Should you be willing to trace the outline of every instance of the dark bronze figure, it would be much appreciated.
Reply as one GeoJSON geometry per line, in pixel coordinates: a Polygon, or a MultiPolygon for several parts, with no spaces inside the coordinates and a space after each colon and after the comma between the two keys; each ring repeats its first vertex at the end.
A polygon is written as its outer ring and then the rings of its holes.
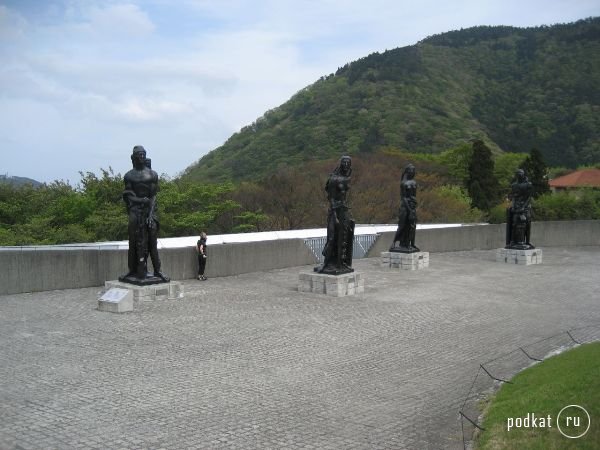
{"type": "Polygon", "coordinates": [[[325,274],[338,275],[353,272],[352,264],[354,233],[355,223],[350,213],[347,203],[347,193],[350,188],[351,174],[351,158],[347,156],[342,156],[336,169],[330,174],[325,186],[329,203],[327,223],[327,241],[322,253],[325,257],[322,265],[315,268],[316,272],[325,274]]]}
{"type": "Polygon", "coordinates": [[[127,207],[128,217],[128,232],[129,240],[128,263],[129,272],[118,280],[138,285],[156,284],[170,281],[161,271],[161,264],[157,248],[157,241],[159,226],[156,196],[158,189],[158,174],[150,168],[150,161],[146,156],[146,152],[143,146],[134,146],[131,158],[134,168],[124,175],[125,189],[122,195],[127,207]],[[153,275],[147,273],[147,260],[149,254],[154,270],[153,275]]]}
{"type": "Polygon", "coordinates": [[[417,218],[416,210],[417,206],[416,196],[417,188],[417,184],[414,179],[416,172],[415,167],[411,164],[407,165],[402,174],[400,184],[400,190],[401,198],[400,202],[398,226],[390,252],[411,253],[421,251],[415,245],[415,241],[417,218]]]}
{"type": "Polygon", "coordinates": [[[515,178],[511,186],[511,190],[509,197],[511,204],[507,209],[506,242],[506,248],[523,250],[536,248],[530,242],[531,220],[531,201],[533,193],[533,187],[531,182],[526,177],[524,170],[518,169],[515,173],[515,178]]]}

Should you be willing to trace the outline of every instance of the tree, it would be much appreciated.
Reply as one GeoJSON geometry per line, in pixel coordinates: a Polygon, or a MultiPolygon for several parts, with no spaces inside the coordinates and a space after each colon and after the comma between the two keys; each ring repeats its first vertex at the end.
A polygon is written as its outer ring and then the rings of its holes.
{"type": "MultiPolygon", "coordinates": [[[[114,173],[111,167],[107,170],[100,168],[102,176],[100,177],[91,172],[80,172],[81,178],[78,188],[79,196],[77,202],[73,202],[82,217],[82,223],[88,231],[93,234],[92,241],[102,241],[123,240],[127,239],[127,215],[122,196],[124,187],[122,174],[114,173]]],[[[65,209],[61,207],[59,211],[65,209]]]]}
{"type": "Polygon", "coordinates": [[[468,168],[467,189],[472,202],[472,206],[481,210],[488,212],[491,208],[497,204],[500,199],[500,189],[498,181],[494,174],[494,163],[490,149],[480,140],[475,140],[472,145],[473,153],[468,168]]]}
{"type": "Polygon", "coordinates": [[[548,169],[543,158],[541,151],[534,147],[530,152],[529,156],[525,160],[522,167],[533,186],[533,197],[537,198],[546,193],[550,192],[550,188],[548,182],[548,169]]]}
{"type": "MultiPolygon", "coordinates": [[[[254,206],[261,208],[261,213],[270,216],[272,229],[286,230],[299,229],[312,225],[326,214],[319,214],[320,209],[318,204],[320,197],[325,203],[325,197],[322,190],[325,183],[313,177],[307,177],[305,172],[298,168],[280,167],[277,172],[261,181],[261,186],[264,190],[264,196],[261,203],[254,206]]],[[[310,171],[310,163],[306,168],[310,171]]]]}
{"type": "Polygon", "coordinates": [[[196,235],[205,230],[212,233],[218,230],[216,223],[219,217],[239,208],[239,204],[229,198],[233,185],[229,183],[217,184],[203,184],[178,180],[172,181],[161,178],[160,190],[157,197],[160,208],[161,230],[161,237],[185,236],[196,235]]]}
{"type": "Polygon", "coordinates": [[[436,186],[433,189],[423,190],[418,194],[418,209],[417,215],[421,223],[466,223],[479,222],[483,220],[482,212],[475,208],[471,208],[471,200],[464,190],[461,186],[451,185],[436,186]]]}
{"type": "Polygon", "coordinates": [[[234,232],[258,232],[263,231],[264,224],[269,220],[269,217],[260,210],[255,212],[251,211],[245,211],[238,215],[234,217],[238,223],[238,225],[234,226],[232,230],[234,232]]]}
{"type": "Polygon", "coordinates": [[[473,147],[467,143],[461,145],[443,152],[438,157],[440,163],[448,167],[449,174],[455,182],[463,184],[468,180],[468,169],[473,153],[473,147]]]}
{"type": "MultiPolygon", "coordinates": [[[[81,181],[75,189],[67,183],[58,181],[35,188],[30,185],[17,187],[7,184],[0,184],[0,245],[27,245],[122,240],[127,239],[127,215],[122,196],[124,186],[121,174],[115,174],[110,170],[101,169],[102,177],[90,172],[81,173],[81,181]]],[[[158,201],[160,207],[161,237],[194,235],[205,229],[210,232],[218,229],[216,222],[222,216],[240,207],[228,197],[234,186],[230,184],[202,184],[172,181],[162,176],[160,182],[158,201]]]]}
{"type": "Polygon", "coordinates": [[[495,157],[494,164],[494,173],[500,185],[500,187],[506,194],[510,190],[510,186],[515,175],[516,170],[523,167],[523,163],[527,155],[523,153],[515,153],[505,152],[495,157]]]}

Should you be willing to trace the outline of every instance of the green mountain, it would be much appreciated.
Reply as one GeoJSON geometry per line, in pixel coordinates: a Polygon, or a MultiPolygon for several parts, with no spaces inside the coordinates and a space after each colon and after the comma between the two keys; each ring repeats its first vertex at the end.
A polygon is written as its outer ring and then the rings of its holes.
{"type": "Polygon", "coordinates": [[[591,18],[570,24],[525,28],[502,26],[481,26],[432,36],[414,45],[373,54],[346,65],[302,90],[281,106],[267,112],[253,123],[230,137],[225,144],[209,153],[184,171],[182,178],[201,181],[243,180],[266,176],[282,164],[292,165],[349,154],[370,153],[386,147],[412,152],[437,153],[475,138],[483,139],[493,151],[527,152],[534,146],[541,150],[548,164],[571,166],[600,162],[600,18],[591,18]]]}
{"type": "Polygon", "coordinates": [[[26,177],[12,176],[4,175],[0,175],[0,183],[9,184],[15,186],[22,186],[30,183],[33,187],[38,187],[42,185],[42,183],[38,181],[26,177]]]}

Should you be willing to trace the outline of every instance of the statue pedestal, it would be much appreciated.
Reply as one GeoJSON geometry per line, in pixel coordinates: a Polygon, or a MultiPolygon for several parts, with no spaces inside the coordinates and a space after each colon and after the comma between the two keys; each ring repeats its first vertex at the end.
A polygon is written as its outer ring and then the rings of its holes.
{"type": "Polygon", "coordinates": [[[381,252],[381,266],[392,269],[411,270],[417,270],[429,267],[429,252],[415,252],[411,253],[391,252],[381,252]]]}
{"type": "Polygon", "coordinates": [[[109,289],[113,288],[126,289],[131,291],[133,295],[133,299],[134,303],[170,299],[179,299],[184,297],[184,288],[181,282],[172,281],[164,283],[144,286],[140,286],[115,280],[105,282],[105,287],[109,289]]]}
{"type": "Polygon", "coordinates": [[[312,292],[329,296],[340,297],[358,294],[364,292],[364,278],[361,273],[354,272],[338,275],[331,275],[316,273],[306,273],[304,272],[299,274],[299,283],[298,288],[299,292],[312,292]]]}
{"type": "Polygon", "coordinates": [[[538,248],[534,249],[523,250],[500,248],[496,250],[496,262],[524,265],[542,264],[542,249],[538,248]]]}

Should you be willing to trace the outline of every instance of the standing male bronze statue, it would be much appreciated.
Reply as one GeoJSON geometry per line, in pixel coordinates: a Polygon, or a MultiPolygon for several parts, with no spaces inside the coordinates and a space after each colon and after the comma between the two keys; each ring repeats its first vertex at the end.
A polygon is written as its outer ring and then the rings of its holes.
{"type": "Polygon", "coordinates": [[[350,213],[347,201],[347,195],[350,185],[352,169],[350,156],[342,156],[337,167],[329,176],[325,186],[329,203],[327,223],[327,241],[322,253],[324,257],[324,263],[314,269],[316,272],[333,275],[338,275],[353,272],[352,264],[354,233],[355,223],[350,213]]]}
{"type": "Polygon", "coordinates": [[[533,193],[533,187],[531,182],[527,178],[523,169],[517,169],[515,173],[515,178],[511,186],[511,190],[509,197],[511,204],[507,209],[506,242],[506,248],[511,249],[526,250],[536,248],[530,243],[531,221],[531,201],[533,193]]]}
{"type": "Polygon", "coordinates": [[[125,189],[123,193],[123,198],[127,206],[128,218],[128,232],[129,240],[128,263],[129,273],[119,278],[120,281],[139,285],[154,284],[168,282],[169,278],[161,272],[161,264],[157,248],[157,240],[159,228],[156,199],[158,188],[158,174],[150,168],[144,146],[134,146],[131,158],[133,165],[133,169],[127,172],[124,177],[125,189]],[[147,259],[149,253],[154,269],[154,275],[147,274],[147,259]]]}
{"type": "Polygon", "coordinates": [[[392,245],[389,251],[394,252],[407,253],[420,252],[419,248],[415,246],[417,216],[416,212],[417,204],[416,198],[417,188],[417,184],[414,179],[416,172],[414,165],[408,163],[402,174],[400,184],[400,202],[398,226],[392,245]]]}

